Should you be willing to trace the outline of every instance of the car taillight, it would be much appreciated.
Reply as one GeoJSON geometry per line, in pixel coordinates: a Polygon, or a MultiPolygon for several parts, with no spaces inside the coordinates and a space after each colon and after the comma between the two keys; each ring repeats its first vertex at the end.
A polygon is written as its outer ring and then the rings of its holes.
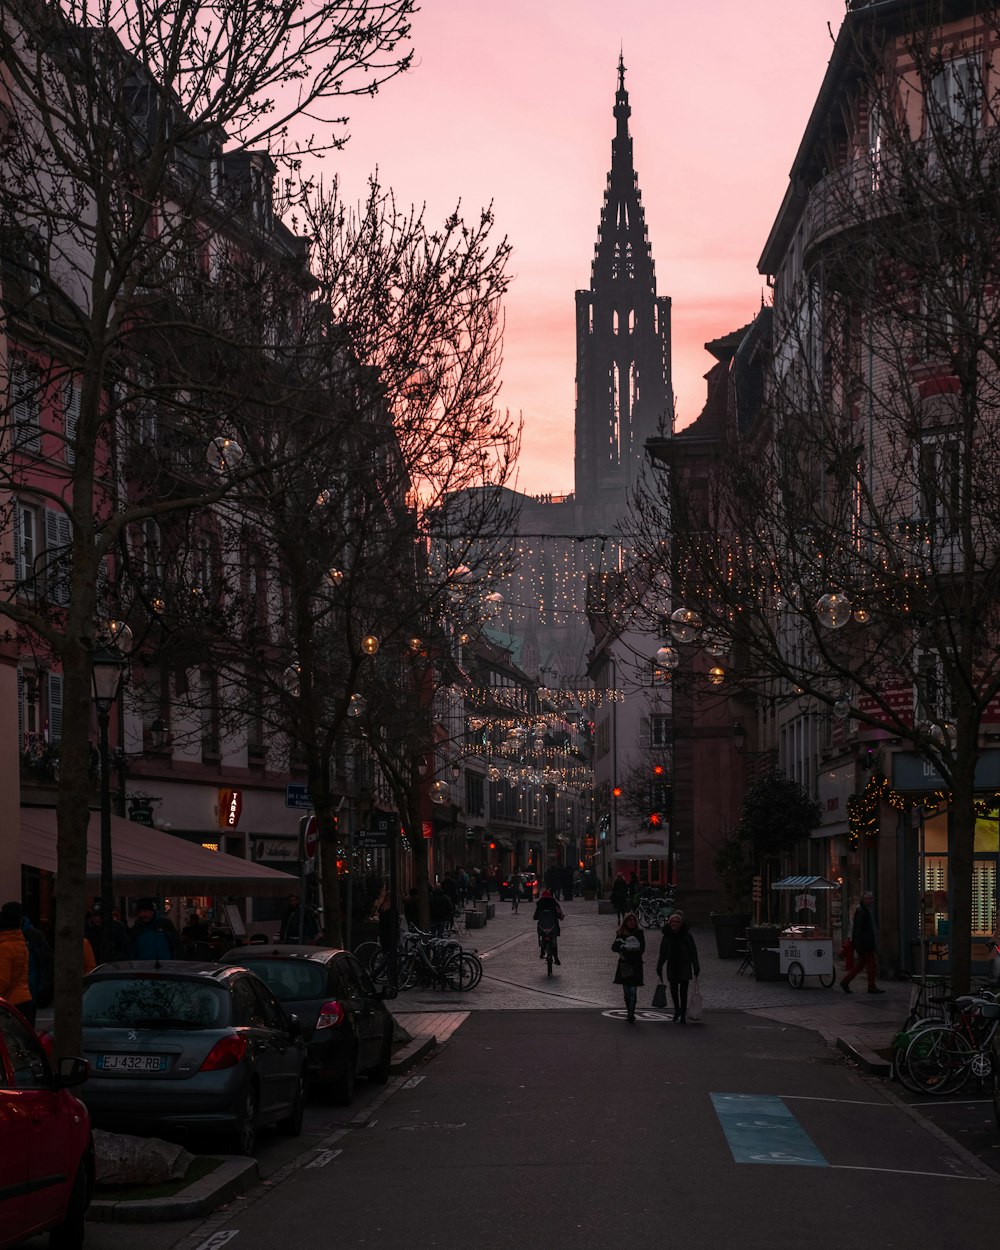
{"type": "Polygon", "coordinates": [[[201,1065],[200,1070],[205,1071],[221,1070],[237,1066],[243,1059],[246,1052],[246,1041],[242,1035],[236,1034],[224,1037],[215,1044],[201,1065]]]}
{"type": "Polygon", "coordinates": [[[324,1004],[320,1009],[315,1027],[316,1031],[335,1026],[341,1023],[344,1018],[344,1012],[340,1003],[335,999],[324,1004]]]}

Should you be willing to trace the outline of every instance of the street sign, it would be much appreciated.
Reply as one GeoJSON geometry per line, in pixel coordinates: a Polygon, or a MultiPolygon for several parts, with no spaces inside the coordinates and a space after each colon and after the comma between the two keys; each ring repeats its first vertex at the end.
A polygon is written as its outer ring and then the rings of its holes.
{"type": "Polygon", "coordinates": [[[308,860],[315,860],[319,840],[317,819],[315,815],[311,815],[304,819],[303,841],[304,857],[308,860]]]}
{"type": "Polygon", "coordinates": [[[383,829],[357,830],[355,834],[355,844],[357,849],[370,850],[387,849],[389,844],[388,830],[383,829]]]}
{"type": "Polygon", "coordinates": [[[292,809],[311,810],[312,806],[308,786],[304,784],[292,783],[286,786],[285,806],[292,809]]]}

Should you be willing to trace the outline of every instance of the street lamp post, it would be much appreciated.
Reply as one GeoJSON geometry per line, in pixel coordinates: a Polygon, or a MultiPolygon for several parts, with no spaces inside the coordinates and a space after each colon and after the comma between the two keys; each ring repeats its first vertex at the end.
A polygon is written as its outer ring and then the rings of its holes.
{"type": "Polygon", "coordinates": [[[100,872],[103,950],[100,954],[106,962],[113,957],[112,915],[113,911],[113,875],[112,858],[109,741],[108,734],[110,713],[118,695],[123,669],[122,656],[109,649],[95,651],[92,657],[92,677],[99,729],[100,797],[100,872]]]}

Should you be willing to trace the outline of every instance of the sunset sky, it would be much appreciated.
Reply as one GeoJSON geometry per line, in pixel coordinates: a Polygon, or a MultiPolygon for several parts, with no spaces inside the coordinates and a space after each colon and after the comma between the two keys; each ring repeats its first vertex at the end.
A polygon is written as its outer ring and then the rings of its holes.
{"type": "Polygon", "coordinates": [[[713,362],[703,344],[749,321],[760,306],[764,281],[755,268],[787,183],[788,171],[821,82],[844,10],[844,0],[697,0],[418,0],[422,7],[413,19],[414,69],[370,99],[350,100],[350,143],[333,158],[347,199],[358,200],[373,169],[403,203],[426,203],[431,221],[442,218],[459,200],[470,217],[492,200],[499,230],[513,243],[513,283],[508,296],[501,405],[523,415],[525,429],[517,486],[530,493],[565,493],[573,488],[574,291],[587,286],[615,127],[612,114],[619,49],[624,51],[635,161],[656,269],[658,293],[673,299],[673,369],[679,427],[696,418],[706,396],[703,376],[713,362]]]}

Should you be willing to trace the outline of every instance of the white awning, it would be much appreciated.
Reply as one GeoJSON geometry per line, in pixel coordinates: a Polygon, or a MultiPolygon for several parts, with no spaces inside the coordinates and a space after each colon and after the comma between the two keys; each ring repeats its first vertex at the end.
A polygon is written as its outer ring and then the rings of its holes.
{"type": "MultiPolygon", "coordinates": [[[[112,815],[111,830],[114,889],[116,893],[161,895],[168,894],[260,896],[281,896],[296,892],[299,878],[226,853],[210,851],[201,846],[147,826],[112,815]]],[[[50,872],[57,873],[57,833],[55,808],[21,807],[21,863],[50,872]]],[[[88,827],[87,883],[100,883],[100,815],[92,810],[88,827]]]]}

